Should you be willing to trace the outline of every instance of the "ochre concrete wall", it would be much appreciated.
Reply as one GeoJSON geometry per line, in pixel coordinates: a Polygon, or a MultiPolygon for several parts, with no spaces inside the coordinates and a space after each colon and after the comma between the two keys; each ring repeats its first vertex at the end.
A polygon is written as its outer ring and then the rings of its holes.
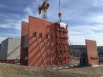
{"type": "Polygon", "coordinates": [[[98,65],[98,53],[97,48],[96,41],[90,40],[86,40],[87,53],[88,60],[88,64],[91,65],[98,65]]]}
{"type": "MultiPolygon", "coordinates": [[[[49,41],[52,43],[50,38],[49,40],[47,39],[52,37],[50,36],[54,35],[55,37],[55,31],[54,27],[56,26],[53,26],[53,23],[40,19],[36,18],[30,16],[29,19],[29,39],[28,54],[28,65],[33,66],[39,66],[52,65],[50,63],[49,54],[51,57],[52,63],[54,59],[53,54],[53,52],[50,48],[49,41]],[[50,37],[47,38],[45,38],[48,33],[48,36],[50,37]],[[40,33],[42,33],[42,37],[40,37],[40,33]],[[34,33],[36,32],[36,37],[34,33]],[[45,46],[44,44],[45,42],[45,46]]],[[[55,51],[55,50],[53,47],[54,51],[55,51]]]]}
{"type": "Polygon", "coordinates": [[[55,24],[51,22],[40,19],[30,16],[29,19],[29,23],[22,22],[22,31],[21,46],[22,46],[21,48],[21,64],[31,66],[40,67],[38,66],[58,65],[69,64],[69,60],[67,59],[69,59],[68,46],[67,29],[61,29],[64,31],[60,31],[60,34],[63,33],[61,34],[63,35],[58,35],[62,37],[58,38],[61,42],[58,46],[57,41],[57,31],[58,31],[56,27],[59,25],[57,24],[55,24]],[[24,46],[24,37],[27,33],[29,38],[28,41],[27,41],[28,43],[28,47],[26,50],[23,46],[24,46]],[[59,48],[63,48],[63,50],[59,50],[59,48]],[[25,58],[27,55],[27,60],[25,60],[25,58]],[[59,59],[62,58],[62,60],[59,59]],[[24,53],[27,52],[26,54],[24,53]],[[67,37],[64,37],[65,36],[67,37]]]}

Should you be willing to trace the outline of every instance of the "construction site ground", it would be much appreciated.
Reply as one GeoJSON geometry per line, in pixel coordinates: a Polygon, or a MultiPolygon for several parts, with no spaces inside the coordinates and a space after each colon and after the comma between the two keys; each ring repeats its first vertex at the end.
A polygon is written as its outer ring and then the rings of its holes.
{"type": "Polygon", "coordinates": [[[103,66],[95,67],[82,67],[74,68],[62,69],[64,68],[60,69],[57,69],[57,67],[54,67],[53,69],[50,67],[47,68],[43,67],[37,67],[39,68],[35,67],[37,68],[33,67],[21,66],[20,65],[8,64],[0,63],[0,77],[103,77],[103,66]]]}

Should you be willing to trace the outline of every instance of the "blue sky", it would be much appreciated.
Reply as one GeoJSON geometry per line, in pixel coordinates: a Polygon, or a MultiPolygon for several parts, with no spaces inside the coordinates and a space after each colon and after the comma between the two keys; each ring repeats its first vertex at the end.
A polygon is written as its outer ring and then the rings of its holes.
{"type": "MultiPolygon", "coordinates": [[[[103,11],[103,0],[61,0],[61,10],[63,15],[62,16],[62,21],[68,24],[69,36],[70,39],[72,44],[76,44],[85,45],[85,39],[97,40],[97,45],[103,45],[103,11]]],[[[21,28],[21,21],[23,20],[28,22],[28,16],[31,15],[35,17],[41,18],[42,16],[38,14],[38,6],[40,6],[42,2],[42,0],[0,0],[0,42],[6,38],[9,37],[13,37],[20,38],[21,28]]],[[[60,0],[48,0],[49,4],[50,4],[50,8],[48,10],[48,20],[54,22],[58,21],[58,15],[57,17],[58,9],[58,1],[60,0]]]]}

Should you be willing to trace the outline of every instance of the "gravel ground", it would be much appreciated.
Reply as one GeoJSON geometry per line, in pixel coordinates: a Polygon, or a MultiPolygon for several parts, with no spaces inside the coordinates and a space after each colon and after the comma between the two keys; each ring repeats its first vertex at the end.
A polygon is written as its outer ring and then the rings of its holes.
{"type": "Polygon", "coordinates": [[[51,69],[47,68],[49,69],[42,67],[37,68],[31,67],[29,67],[17,65],[8,64],[0,63],[0,77],[103,77],[103,66],[99,67],[93,67],[79,68],[75,68],[65,69],[57,70],[51,69]]]}

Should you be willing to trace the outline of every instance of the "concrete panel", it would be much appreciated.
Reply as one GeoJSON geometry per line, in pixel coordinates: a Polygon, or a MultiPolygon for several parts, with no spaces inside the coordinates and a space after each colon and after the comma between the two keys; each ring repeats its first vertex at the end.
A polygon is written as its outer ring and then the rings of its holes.
{"type": "MultiPolygon", "coordinates": [[[[49,61],[48,64],[47,64],[47,60],[45,58],[48,58],[49,57],[48,54],[44,54],[44,53],[47,53],[47,50],[48,50],[48,52],[53,52],[53,51],[51,51],[48,47],[50,47],[47,45],[47,43],[50,43],[48,42],[48,38],[47,39],[45,38],[46,36],[48,34],[49,37],[51,37],[53,35],[55,36],[55,26],[53,26],[53,23],[50,22],[49,21],[45,21],[46,20],[38,19],[39,18],[31,17],[31,16],[29,17],[29,46],[28,46],[29,48],[28,48],[28,65],[30,65],[30,66],[38,66],[38,64],[40,64],[39,66],[42,66],[43,65],[44,66],[44,65],[51,65],[49,61]],[[41,32],[42,33],[42,37],[40,37],[41,32]],[[36,59],[38,59],[38,61],[35,61],[36,59]],[[36,32],[36,36],[35,36],[35,32],[36,32]],[[38,56],[38,58],[35,57],[38,56]],[[42,62],[42,64],[39,63],[42,62]],[[46,42],[46,44],[44,42],[46,42]],[[47,47],[47,48],[44,47],[47,47]],[[40,44],[38,45],[38,44],[40,44]],[[44,60],[46,60],[44,61],[44,60]],[[43,64],[43,63],[45,63],[43,64]],[[45,46],[46,45],[46,46],[45,46]],[[47,49],[48,48],[48,49],[47,49]],[[47,49],[47,50],[46,49],[47,49]],[[47,57],[46,56],[47,56],[47,57]]],[[[49,39],[52,44],[51,39],[49,39]]],[[[48,60],[51,61],[51,60],[48,60]]],[[[49,55],[50,55],[50,54],[49,55]]],[[[52,58],[51,58],[52,59],[52,58]]]]}
{"type": "Polygon", "coordinates": [[[21,46],[20,59],[20,64],[23,65],[27,65],[27,57],[28,51],[28,47],[25,48],[26,44],[25,46],[25,42],[27,44],[28,43],[27,39],[26,42],[25,40],[28,36],[28,23],[27,23],[23,21],[21,25],[22,28],[21,33],[21,46]]]}
{"type": "Polygon", "coordinates": [[[16,59],[20,59],[20,46],[21,48],[20,43],[20,39],[10,38],[8,40],[8,44],[7,57],[8,60],[16,59]]]}
{"type": "Polygon", "coordinates": [[[88,63],[90,65],[98,65],[98,53],[96,43],[96,41],[90,40],[86,40],[87,53],[88,63]]]}
{"type": "Polygon", "coordinates": [[[68,49],[67,28],[63,29],[61,26],[62,30],[58,32],[60,33],[60,36],[59,41],[62,41],[60,45],[62,44],[62,47],[57,44],[57,34],[56,34],[58,30],[55,28],[59,25],[48,21],[47,21],[40,19],[30,16],[29,19],[29,23],[22,22],[21,43],[21,63],[19,64],[25,65],[38,67],[41,66],[56,65],[58,65],[61,61],[59,63],[59,58],[57,57],[61,57],[62,55],[62,60],[63,58],[61,65],[65,64],[69,64],[69,55],[68,51],[69,51],[68,49]],[[60,48],[61,48],[65,49],[62,51],[61,50],[59,55],[58,51],[59,47],[60,48]],[[26,38],[29,36],[29,39],[26,38]],[[25,48],[26,46],[26,50],[25,48]],[[63,51],[63,55],[62,53],[63,51]],[[61,53],[61,56],[60,55],[61,53]]]}
{"type": "Polygon", "coordinates": [[[0,60],[7,60],[7,55],[8,43],[8,39],[5,39],[5,40],[1,42],[1,47],[0,56],[0,60]]]}
{"type": "Polygon", "coordinates": [[[20,39],[12,38],[8,38],[1,43],[1,48],[0,59],[3,60],[9,60],[20,59],[20,39]]]}

